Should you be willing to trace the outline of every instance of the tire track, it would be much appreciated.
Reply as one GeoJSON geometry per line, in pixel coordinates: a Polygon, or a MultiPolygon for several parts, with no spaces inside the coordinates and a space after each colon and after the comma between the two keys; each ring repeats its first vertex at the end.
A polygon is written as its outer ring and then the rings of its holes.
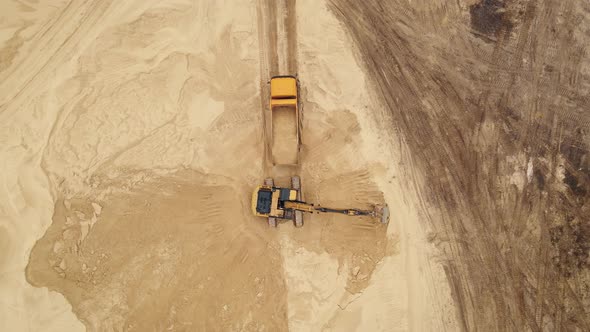
{"type": "Polygon", "coordinates": [[[19,64],[5,74],[0,82],[0,90],[4,92],[0,101],[0,121],[4,122],[10,117],[15,115],[18,110],[39,88],[40,84],[44,84],[56,69],[67,58],[72,57],[82,38],[88,38],[96,24],[105,14],[111,6],[112,1],[74,1],[69,3],[56,19],[46,24],[47,29],[38,34],[36,38],[31,41],[33,48],[25,59],[19,60],[19,64]]]}
{"type": "Polygon", "coordinates": [[[294,75],[298,75],[298,62],[297,31],[297,17],[296,8],[297,0],[284,0],[286,13],[285,22],[286,33],[288,53],[289,59],[288,57],[287,63],[288,65],[287,70],[290,74],[294,75]]]}
{"type": "Polygon", "coordinates": [[[375,1],[332,0],[333,9],[352,34],[376,90],[387,106],[392,125],[399,129],[408,144],[417,169],[426,178],[425,201],[443,216],[431,219],[432,226],[448,243],[440,244],[449,257],[447,272],[466,330],[542,330],[553,324],[563,324],[564,329],[588,329],[584,306],[576,294],[582,288],[572,289],[567,277],[560,274],[553,262],[555,249],[551,247],[550,224],[562,219],[567,212],[582,220],[587,220],[580,205],[571,201],[564,203],[562,184],[554,178],[558,163],[566,148],[569,160],[564,171],[575,178],[573,188],[585,193],[579,184],[587,184],[583,172],[570,165],[585,163],[588,147],[572,142],[583,142],[583,134],[574,135],[571,129],[588,121],[587,117],[578,115],[587,91],[579,88],[570,91],[580,102],[575,106],[560,95],[561,86],[579,81],[580,46],[576,40],[550,35],[555,30],[571,34],[570,22],[576,22],[569,9],[574,2],[542,1],[481,1],[471,7],[472,25],[475,7],[483,24],[493,24],[493,30],[483,26],[475,37],[470,29],[447,30],[433,22],[437,22],[436,12],[397,1],[387,4],[375,1]],[[447,56],[446,48],[460,44],[450,40],[449,34],[474,49],[452,51],[464,54],[462,61],[447,56]],[[551,62],[559,73],[552,75],[550,80],[541,81],[538,72],[551,62]],[[543,31],[543,20],[557,17],[567,23],[556,28],[550,22],[543,31]],[[533,166],[531,176],[526,168],[528,163],[533,166]],[[531,279],[536,282],[523,290],[531,279]],[[427,40],[437,45],[429,47],[427,40]],[[532,217],[530,210],[539,212],[532,217]]]}
{"type": "Polygon", "coordinates": [[[260,60],[260,107],[262,114],[262,139],[264,143],[264,153],[263,157],[264,175],[265,177],[269,175],[271,166],[271,144],[270,146],[271,128],[268,124],[270,116],[266,96],[270,95],[270,88],[268,84],[271,76],[271,70],[276,64],[273,60],[274,58],[271,45],[269,27],[271,24],[267,22],[269,14],[269,5],[267,0],[258,0],[257,5],[258,36],[260,60]]]}

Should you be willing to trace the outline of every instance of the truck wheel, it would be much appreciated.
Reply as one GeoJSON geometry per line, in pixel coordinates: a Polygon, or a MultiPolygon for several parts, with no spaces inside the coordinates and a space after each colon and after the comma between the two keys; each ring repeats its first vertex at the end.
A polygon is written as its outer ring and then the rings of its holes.
{"type": "Polygon", "coordinates": [[[275,217],[268,217],[268,223],[270,227],[277,227],[277,221],[275,217]]]}

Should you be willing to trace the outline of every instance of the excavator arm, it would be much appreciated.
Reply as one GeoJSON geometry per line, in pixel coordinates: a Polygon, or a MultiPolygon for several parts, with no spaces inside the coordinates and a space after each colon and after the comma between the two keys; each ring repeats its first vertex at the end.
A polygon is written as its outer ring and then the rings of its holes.
{"type": "Polygon", "coordinates": [[[337,209],[322,207],[318,207],[314,209],[319,212],[328,213],[335,213],[344,214],[350,216],[362,216],[366,215],[371,216],[375,216],[375,212],[374,211],[370,211],[354,209],[337,209]]]}
{"type": "Polygon", "coordinates": [[[303,202],[293,201],[286,201],[284,204],[284,208],[289,209],[311,213],[315,212],[330,213],[335,213],[342,214],[350,216],[375,216],[375,211],[362,210],[356,209],[338,209],[323,207],[316,207],[312,204],[303,202]]]}
{"type": "Polygon", "coordinates": [[[252,208],[254,215],[262,217],[267,217],[271,226],[276,226],[276,219],[292,219],[297,227],[303,226],[303,213],[335,213],[350,216],[369,216],[375,218],[379,218],[383,224],[389,223],[389,209],[387,205],[375,205],[371,210],[351,209],[341,209],[317,206],[311,203],[307,203],[301,200],[301,186],[299,177],[296,176],[292,178],[292,184],[291,189],[287,188],[275,187],[271,178],[265,180],[265,185],[257,187],[252,196],[252,208]]]}

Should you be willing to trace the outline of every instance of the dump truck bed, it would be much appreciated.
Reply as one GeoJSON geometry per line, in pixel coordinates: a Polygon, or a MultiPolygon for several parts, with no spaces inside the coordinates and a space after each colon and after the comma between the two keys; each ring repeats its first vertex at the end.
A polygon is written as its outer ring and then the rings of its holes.
{"type": "Polygon", "coordinates": [[[272,162],[276,165],[296,165],[299,161],[299,118],[297,93],[298,91],[296,78],[291,76],[281,76],[271,78],[271,98],[270,102],[271,114],[271,136],[272,162]]]}

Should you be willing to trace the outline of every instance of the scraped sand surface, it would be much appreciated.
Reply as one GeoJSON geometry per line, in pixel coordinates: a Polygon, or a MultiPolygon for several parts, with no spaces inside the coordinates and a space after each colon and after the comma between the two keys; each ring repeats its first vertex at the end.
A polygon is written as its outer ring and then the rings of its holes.
{"type": "Polygon", "coordinates": [[[305,215],[306,226],[297,230],[288,223],[270,230],[264,220],[250,216],[250,191],[264,179],[263,109],[268,97],[260,94],[262,53],[258,34],[259,2],[248,0],[226,2],[186,2],[107,1],[59,3],[52,7],[4,4],[0,38],[0,143],[0,246],[0,330],[88,331],[119,330],[262,330],[266,331],[353,330],[455,330],[455,312],[443,271],[421,225],[419,200],[411,176],[402,170],[410,165],[396,136],[385,128],[374,110],[383,107],[376,102],[356,58],[352,43],[323,1],[296,1],[299,75],[302,84],[303,126],[300,172],[305,200],[326,206],[368,208],[373,204],[389,203],[392,213],[389,227],[368,218],[353,218],[337,215],[305,215]]]}

